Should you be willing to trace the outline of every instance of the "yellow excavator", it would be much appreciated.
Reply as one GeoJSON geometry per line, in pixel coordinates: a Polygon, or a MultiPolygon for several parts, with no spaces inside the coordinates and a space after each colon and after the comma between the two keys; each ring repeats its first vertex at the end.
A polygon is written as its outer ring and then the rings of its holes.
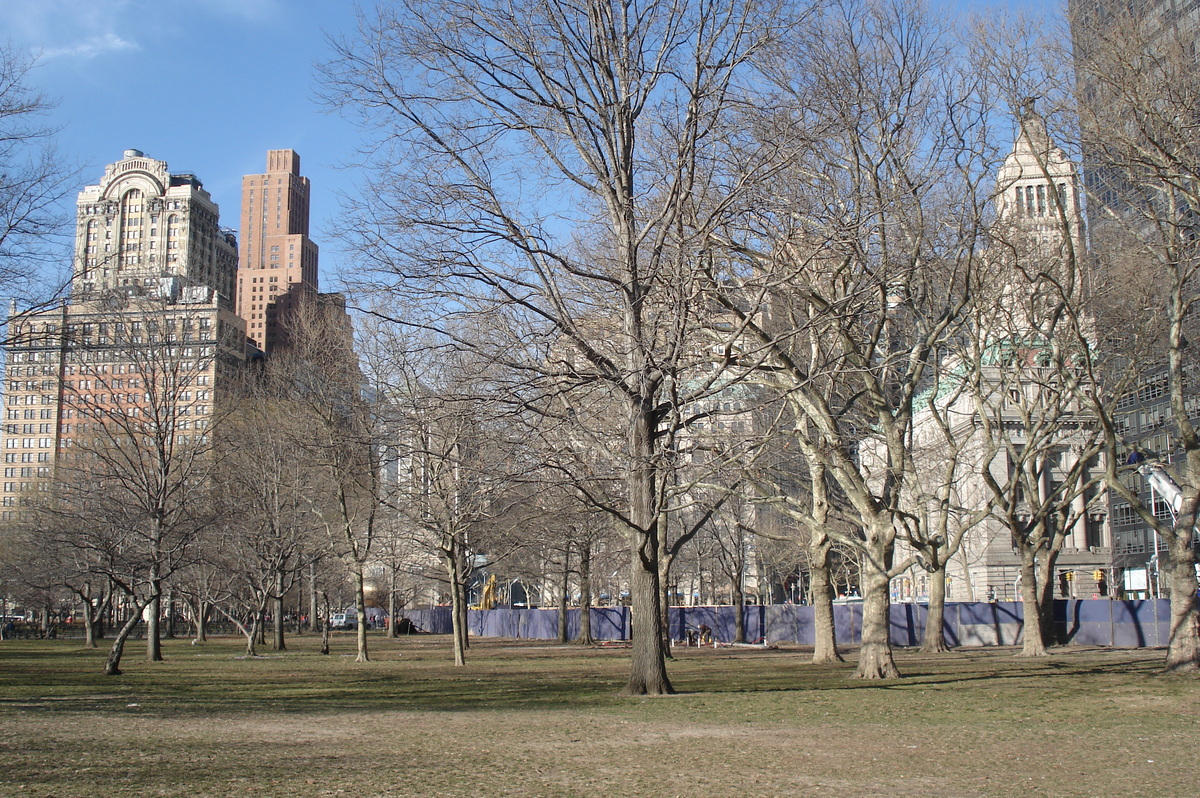
{"type": "Polygon", "coordinates": [[[483,610],[488,610],[493,609],[496,603],[496,574],[491,574],[486,581],[481,595],[479,604],[470,609],[483,610]]]}

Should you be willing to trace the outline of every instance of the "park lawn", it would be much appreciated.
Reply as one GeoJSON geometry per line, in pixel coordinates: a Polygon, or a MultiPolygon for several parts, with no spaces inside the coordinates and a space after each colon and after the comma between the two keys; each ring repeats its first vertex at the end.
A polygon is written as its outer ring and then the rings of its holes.
{"type": "Polygon", "coordinates": [[[127,648],[123,677],[102,676],[103,651],[85,651],[77,640],[0,642],[0,796],[289,796],[817,796],[1157,796],[1200,795],[1194,750],[1200,731],[1200,678],[1158,674],[1164,652],[1063,648],[1040,660],[1018,659],[1015,649],[964,650],[937,656],[898,652],[903,680],[864,683],[851,678],[854,664],[814,667],[801,649],[678,649],[669,670],[680,695],[658,698],[620,698],[629,651],[518,641],[474,641],[466,668],[453,668],[448,637],[371,638],[373,662],[354,663],[353,635],[336,635],[332,655],[320,656],[315,638],[290,638],[290,651],[246,660],[240,639],[216,639],[202,646],[166,640],[164,663],[145,663],[137,643],[127,648]]]}

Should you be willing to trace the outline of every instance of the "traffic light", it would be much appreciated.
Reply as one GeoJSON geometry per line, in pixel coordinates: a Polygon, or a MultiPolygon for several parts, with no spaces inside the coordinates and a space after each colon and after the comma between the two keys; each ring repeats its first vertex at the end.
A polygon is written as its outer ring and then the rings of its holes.
{"type": "Polygon", "coordinates": [[[1094,580],[1098,583],[1104,580],[1104,572],[1099,569],[1094,570],[1092,575],[1094,580]]]}
{"type": "Polygon", "coordinates": [[[1074,581],[1075,575],[1075,571],[1067,571],[1064,578],[1068,581],[1074,581]]]}

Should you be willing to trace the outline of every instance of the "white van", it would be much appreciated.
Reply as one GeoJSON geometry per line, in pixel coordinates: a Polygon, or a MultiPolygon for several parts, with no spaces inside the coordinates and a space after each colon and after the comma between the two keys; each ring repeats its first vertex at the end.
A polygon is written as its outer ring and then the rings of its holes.
{"type": "Polygon", "coordinates": [[[330,630],[355,630],[357,626],[357,612],[339,612],[331,615],[330,620],[330,630]]]}

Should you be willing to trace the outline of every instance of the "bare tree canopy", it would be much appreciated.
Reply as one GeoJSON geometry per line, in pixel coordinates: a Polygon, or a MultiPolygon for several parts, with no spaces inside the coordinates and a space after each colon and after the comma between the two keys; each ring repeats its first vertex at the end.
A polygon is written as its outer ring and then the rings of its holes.
{"type": "Polygon", "coordinates": [[[657,531],[667,503],[663,500],[665,461],[672,449],[674,410],[713,385],[713,377],[686,388],[683,373],[709,355],[694,350],[695,331],[711,320],[700,294],[705,236],[737,190],[737,178],[718,178],[720,165],[744,158],[728,134],[739,82],[752,55],[781,22],[775,7],[752,0],[731,3],[598,0],[580,5],[555,0],[412,2],[382,8],[376,18],[360,21],[361,40],[338,43],[339,57],[324,68],[327,97],[376,131],[369,202],[350,209],[359,248],[378,276],[378,287],[407,298],[405,323],[427,326],[502,361],[540,391],[570,398],[577,389],[611,407],[622,497],[604,508],[618,520],[636,551],[630,577],[636,618],[630,694],[671,692],[661,641],[657,531]],[[467,341],[450,320],[469,316],[486,336],[467,341]]]}
{"type": "Polygon", "coordinates": [[[54,105],[30,86],[34,59],[10,47],[0,47],[0,282],[4,287],[4,299],[15,301],[22,311],[54,297],[55,278],[70,271],[64,268],[66,218],[60,203],[74,185],[76,176],[64,167],[54,145],[54,129],[45,123],[44,116],[54,105]]]}

